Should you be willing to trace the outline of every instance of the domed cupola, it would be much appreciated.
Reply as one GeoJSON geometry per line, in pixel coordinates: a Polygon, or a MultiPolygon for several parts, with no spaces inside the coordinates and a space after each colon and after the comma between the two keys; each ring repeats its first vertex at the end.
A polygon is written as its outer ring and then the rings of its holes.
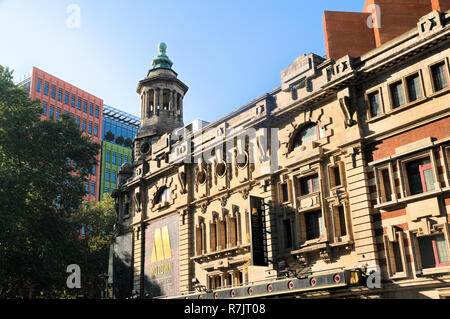
{"type": "Polygon", "coordinates": [[[137,159],[143,155],[145,156],[151,153],[151,145],[163,135],[176,129],[184,126],[183,119],[183,100],[184,96],[188,90],[187,86],[177,78],[178,74],[172,70],[173,63],[166,54],[167,46],[165,43],[159,43],[159,53],[152,63],[153,68],[149,70],[146,78],[140,81],[137,88],[137,92],[141,97],[141,124],[134,143],[134,158],[137,159]]]}

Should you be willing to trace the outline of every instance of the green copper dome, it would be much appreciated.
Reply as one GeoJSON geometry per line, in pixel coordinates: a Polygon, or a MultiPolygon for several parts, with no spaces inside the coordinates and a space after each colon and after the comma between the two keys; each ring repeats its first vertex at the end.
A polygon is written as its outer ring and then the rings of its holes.
{"type": "Polygon", "coordinates": [[[161,42],[158,46],[159,54],[153,61],[152,65],[153,69],[162,68],[171,69],[173,63],[166,54],[167,46],[164,42],[161,42]]]}

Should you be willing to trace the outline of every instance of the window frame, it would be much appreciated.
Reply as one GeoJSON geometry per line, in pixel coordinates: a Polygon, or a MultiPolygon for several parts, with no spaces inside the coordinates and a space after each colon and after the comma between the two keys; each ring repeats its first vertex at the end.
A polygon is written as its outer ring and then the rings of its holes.
{"type": "Polygon", "coordinates": [[[383,237],[385,256],[386,254],[386,263],[388,271],[388,275],[390,279],[396,279],[405,278],[409,276],[408,263],[406,257],[405,236],[404,231],[394,230],[393,229],[394,241],[390,240],[388,235],[384,235],[383,237]],[[403,271],[397,271],[396,259],[393,243],[397,243],[399,245],[400,253],[400,258],[402,263],[403,271]]]}
{"type": "Polygon", "coordinates": [[[321,189],[320,176],[319,172],[313,172],[311,173],[306,175],[300,176],[297,177],[298,193],[298,197],[301,197],[310,196],[317,193],[321,193],[321,189]],[[310,193],[304,194],[302,188],[302,180],[304,180],[305,179],[309,179],[308,183],[311,188],[312,191],[310,193]],[[314,176],[317,176],[318,184],[319,186],[317,191],[314,191],[313,185],[314,185],[312,181],[314,176]]]}
{"type": "Polygon", "coordinates": [[[386,113],[385,109],[383,92],[381,86],[377,88],[369,91],[365,94],[365,98],[367,107],[367,116],[369,120],[379,118],[385,115],[386,113]],[[378,93],[380,101],[380,114],[379,114],[375,116],[372,114],[372,106],[370,100],[370,95],[376,94],[377,93],[378,93]]]}
{"type": "Polygon", "coordinates": [[[279,202],[283,204],[288,204],[293,202],[293,196],[292,181],[293,180],[289,179],[283,182],[279,182],[278,185],[278,194],[279,202]],[[283,189],[284,185],[286,186],[287,196],[287,198],[285,198],[284,190],[283,189]]]}
{"type": "Polygon", "coordinates": [[[404,81],[405,89],[406,93],[405,97],[406,101],[406,105],[408,105],[420,101],[426,97],[425,93],[424,84],[423,78],[421,70],[417,70],[417,71],[412,72],[407,75],[403,77],[404,81]],[[416,99],[412,101],[410,95],[408,83],[408,79],[409,79],[416,75],[419,79],[419,84],[420,92],[421,96],[416,99]]]}
{"type": "Polygon", "coordinates": [[[375,170],[375,180],[377,192],[377,202],[379,206],[381,204],[395,202],[397,199],[397,195],[396,191],[394,175],[393,166],[392,162],[388,162],[388,163],[375,167],[374,172],[375,170]],[[391,190],[391,200],[388,201],[385,192],[386,188],[384,179],[381,172],[387,170],[389,174],[389,186],[391,190]]]}
{"type": "Polygon", "coordinates": [[[428,66],[428,70],[430,78],[432,90],[434,94],[437,94],[445,91],[449,89],[450,87],[450,75],[449,64],[447,58],[445,58],[431,64],[428,66]],[[441,90],[437,90],[434,75],[432,69],[436,66],[442,63],[444,64],[444,68],[447,81],[447,86],[441,90]]]}
{"type": "Polygon", "coordinates": [[[408,104],[406,96],[406,91],[405,87],[404,78],[400,78],[390,82],[387,85],[389,98],[390,106],[390,110],[392,111],[400,109],[404,107],[408,104]],[[400,83],[402,87],[402,88],[404,103],[397,106],[394,106],[394,103],[392,91],[392,87],[398,83],[400,83]]]}
{"type": "MultiPolygon", "coordinates": [[[[421,152],[412,156],[405,157],[398,160],[398,166],[400,170],[401,181],[401,185],[403,185],[403,189],[401,191],[404,197],[417,196],[423,195],[429,193],[440,190],[439,176],[437,170],[437,166],[435,156],[433,149],[429,149],[431,150],[421,152]],[[429,157],[430,161],[431,169],[433,173],[434,181],[434,190],[425,190],[421,193],[415,194],[411,194],[410,182],[409,181],[407,169],[407,164],[416,161],[424,159],[424,158],[429,157]]],[[[422,187],[424,186],[422,176],[421,174],[421,179],[422,187]]]]}
{"type": "Polygon", "coordinates": [[[333,229],[335,242],[349,242],[351,239],[350,218],[349,220],[350,211],[347,200],[336,205],[332,205],[332,216],[334,225],[333,229]],[[343,211],[345,227],[345,234],[342,234],[342,223],[339,208],[342,207],[343,211]]]}
{"type": "Polygon", "coordinates": [[[325,132],[322,127],[320,127],[319,123],[312,122],[308,122],[301,125],[295,130],[291,140],[290,151],[294,151],[296,148],[300,147],[305,146],[312,143],[317,143],[324,138],[325,138],[325,132]],[[297,145],[296,144],[297,141],[300,137],[301,132],[308,128],[314,126],[316,134],[316,139],[307,143],[302,142],[297,145]]]}
{"type": "MultiPolygon", "coordinates": [[[[438,264],[438,266],[431,268],[424,268],[423,265],[422,258],[419,241],[419,238],[436,236],[439,235],[444,235],[447,251],[448,255],[450,259],[450,242],[449,223],[434,225],[432,232],[428,234],[419,234],[418,230],[410,231],[410,236],[413,247],[412,247],[414,254],[413,253],[414,263],[416,273],[419,271],[426,275],[431,274],[444,272],[448,272],[450,269],[450,263],[438,264]]],[[[436,258],[435,251],[433,251],[434,258],[436,258]]]]}
{"type": "Polygon", "coordinates": [[[338,161],[333,164],[329,164],[328,167],[328,176],[329,186],[331,190],[335,189],[345,187],[345,178],[343,172],[344,174],[344,164],[342,161],[338,161]],[[336,176],[334,170],[338,168],[339,174],[339,184],[336,184],[336,176]]]}

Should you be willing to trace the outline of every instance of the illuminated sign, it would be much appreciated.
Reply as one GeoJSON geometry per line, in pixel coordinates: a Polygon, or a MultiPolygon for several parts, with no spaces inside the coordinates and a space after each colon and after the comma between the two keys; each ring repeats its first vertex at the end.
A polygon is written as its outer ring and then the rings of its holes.
{"type": "Polygon", "coordinates": [[[174,295],[179,293],[179,234],[178,223],[179,225],[178,215],[174,215],[148,225],[146,229],[145,255],[144,272],[145,290],[153,297],[159,296],[174,295]]]}

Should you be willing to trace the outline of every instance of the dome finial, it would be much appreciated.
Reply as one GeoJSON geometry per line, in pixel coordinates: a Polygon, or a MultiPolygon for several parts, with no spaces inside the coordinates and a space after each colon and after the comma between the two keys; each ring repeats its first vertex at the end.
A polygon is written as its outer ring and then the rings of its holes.
{"type": "Polygon", "coordinates": [[[167,46],[168,45],[163,42],[161,42],[158,46],[159,54],[153,61],[152,66],[153,64],[153,69],[162,68],[171,69],[173,63],[166,54],[167,46]]]}
{"type": "Polygon", "coordinates": [[[158,46],[158,47],[160,54],[165,54],[167,49],[167,44],[163,42],[161,42],[158,46]]]}

